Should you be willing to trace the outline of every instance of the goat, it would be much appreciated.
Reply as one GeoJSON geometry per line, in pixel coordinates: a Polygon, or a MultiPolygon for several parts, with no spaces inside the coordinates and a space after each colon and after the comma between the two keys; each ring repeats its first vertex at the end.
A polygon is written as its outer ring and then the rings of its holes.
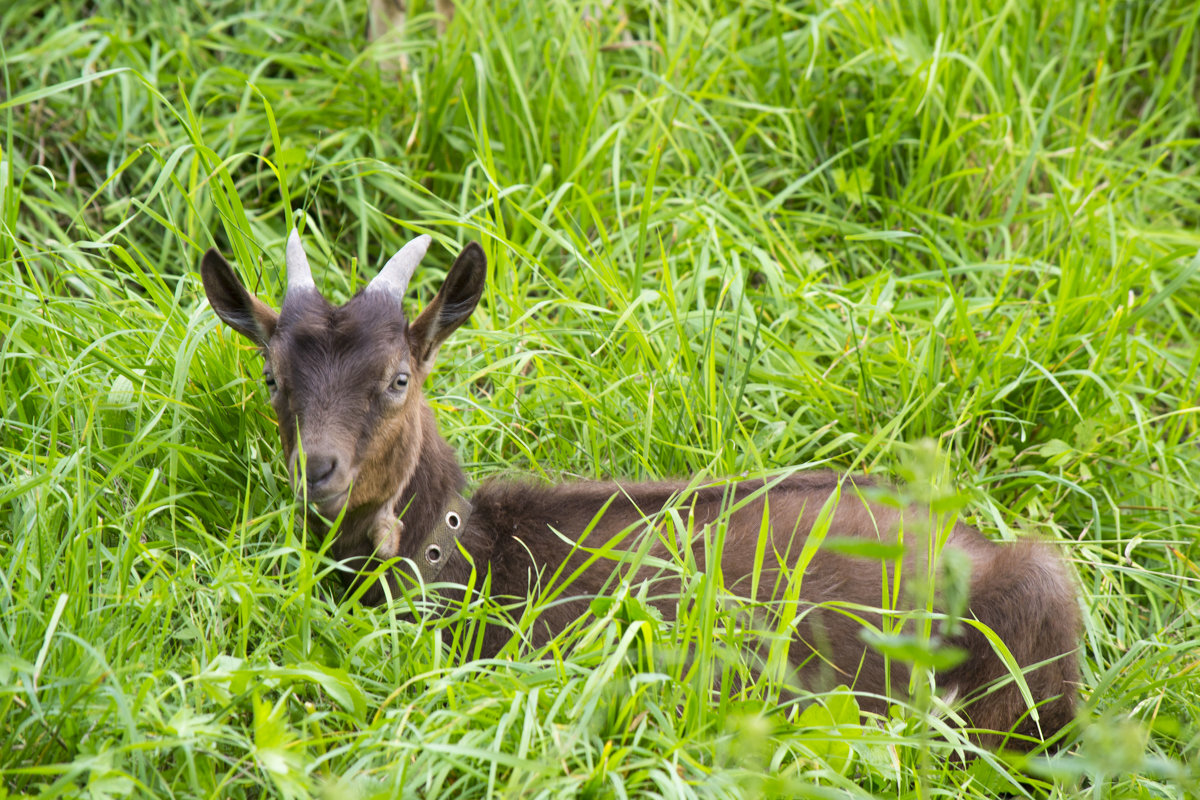
{"type": "MultiPolygon", "coordinates": [[[[587,553],[634,529],[654,538],[654,516],[678,507],[693,529],[727,525],[720,567],[732,590],[769,606],[780,582],[800,566],[798,602],[785,625],[794,632],[787,653],[801,684],[811,689],[850,683],[868,710],[884,711],[887,697],[904,697],[910,672],[864,643],[863,628],[880,628],[888,612],[925,608],[896,588],[909,575],[933,584],[948,551],[970,566],[967,613],[944,640],[966,652],[965,659],[935,675],[938,687],[960,698],[977,740],[995,746],[1003,732],[1016,732],[1012,745],[1025,748],[1069,723],[1074,714],[1079,622],[1075,593],[1063,562],[1045,545],[1029,542],[997,545],[963,523],[941,532],[930,530],[928,509],[894,507],[866,500],[859,488],[869,481],[839,478],[835,473],[798,471],[783,478],[709,484],[583,482],[554,485],[492,479],[465,499],[466,480],[453,451],[441,436],[421,388],[445,339],[469,318],[482,295],[487,269],[483,248],[471,242],[458,255],[432,302],[410,324],[401,307],[411,276],[430,245],[429,235],[406,243],[367,287],[341,306],[331,305],[317,290],[298,234],[293,230],[286,247],[287,289],[279,313],[248,292],[216,248],[206,251],[200,269],[209,304],[224,322],[258,346],[293,489],[325,520],[343,516],[330,552],[354,574],[379,574],[379,559],[394,565],[363,591],[363,602],[378,603],[399,592],[403,564],[415,564],[424,581],[467,586],[473,573],[489,577],[492,595],[524,599],[538,580],[565,566],[565,574],[577,574],[566,601],[548,606],[533,623],[534,642],[545,642],[583,614],[618,567],[587,553]],[[835,547],[804,548],[816,524],[832,538],[904,547],[904,556],[883,564],[835,547]],[[1039,713],[1033,715],[985,630],[996,633],[1021,669],[1039,713]]],[[[501,625],[487,625],[482,635],[483,655],[495,655],[512,635],[501,625]]],[[[669,558],[668,546],[657,536],[647,552],[669,558]]],[[[704,547],[693,545],[696,564],[706,570],[704,547]]],[[[935,590],[932,607],[944,610],[947,599],[935,590]]]]}

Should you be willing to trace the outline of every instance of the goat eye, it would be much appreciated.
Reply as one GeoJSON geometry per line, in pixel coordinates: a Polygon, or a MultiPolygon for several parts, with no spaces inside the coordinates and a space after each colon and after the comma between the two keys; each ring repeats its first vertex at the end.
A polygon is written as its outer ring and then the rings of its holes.
{"type": "Polygon", "coordinates": [[[263,375],[264,382],[269,392],[274,394],[277,389],[277,382],[272,372],[268,371],[264,371],[264,377],[263,375]]]}
{"type": "Polygon", "coordinates": [[[392,390],[401,391],[407,387],[409,380],[409,374],[401,372],[396,375],[392,383],[392,390]]]}

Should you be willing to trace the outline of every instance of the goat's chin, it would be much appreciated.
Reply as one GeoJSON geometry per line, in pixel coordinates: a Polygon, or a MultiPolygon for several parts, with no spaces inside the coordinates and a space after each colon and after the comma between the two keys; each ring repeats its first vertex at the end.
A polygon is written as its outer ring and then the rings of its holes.
{"type": "Polygon", "coordinates": [[[329,520],[334,520],[341,514],[349,499],[349,490],[345,489],[337,492],[325,492],[318,495],[312,492],[305,493],[302,489],[296,493],[297,500],[307,504],[316,509],[321,516],[329,520]]]}

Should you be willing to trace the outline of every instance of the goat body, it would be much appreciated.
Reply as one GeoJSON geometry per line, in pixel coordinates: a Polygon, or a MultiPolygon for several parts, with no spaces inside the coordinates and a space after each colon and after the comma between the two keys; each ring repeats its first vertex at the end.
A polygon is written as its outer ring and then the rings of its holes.
{"type": "MultiPolygon", "coordinates": [[[[963,699],[966,716],[982,741],[994,745],[1007,730],[1019,734],[1015,747],[1049,735],[1068,723],[1074,714],[1079,622],[1074,590],[1063,564],[1047,546],[1035,543],[995,544],[964,524],[940,532],[927,509],[891,507],[865,499],[864,485],[826,472],[799,472],[774,480],[636,484],[585,482],[551,486],[500,480],[486,482],[471,496],[472,511],[439,565],[438,582],[466,586],[475,570],[489,576],[492,595],[523,599],[552,574],[574,575],[563,600],[545,606],[532,628],[535,643],[546,641],[589,610],[589,600],[603,591],[620,564],[592,553],[615,543],[622,551],[645,545],[647,555],[668,560],[679,557],[655,530],[672,515],[693,531],[724,525],[720,564],[726,585],[795,632],[788,652],[800,683],[814,689],[849,683],[869,710],[882,711],[888,698],[905,696],[909,671],[863,643],[863,628],[887,628],[884,622],[927,607],[942,611],[947,604],[937,587],[947,553],[958,553],[970,572],[965,619],[947,630],[945,642],[966,652],[963,661],[937,675],[937,685],[963,699]],[[833,539],[904,546],[899,559],[870,559],[836,547],[804,547],[816,525],[823,543],[833,539]],[[1020,667],[1038,709],[1036,723],[1015,681],[980,626],[997,634],[1020,667]],[[801,564],[799,596],[790,607],[778,598],[801,564]],[[931,601],[910,589],[935,586],[931,601]]],[[[294,488],[327,520],[344,515],[331,554],[360,574],[382,559],[421,559],[420,549],[467,482],[419,390],[443,341],[471,315],[482,293],[487,271],[482,249],[474,243],[463,249],[434,300],[410,325],[401,306],[408,281],[430,242],[421,236],[394,256],[368,288],[337,308],[317,293],[298,235],[293,232],[287,251],[288,289],[279,314],[248,293],[216,249],[206,252],[200,269],[211,306],[226,323],[259,345],[294,488]]],[[[679,592],[678,581],[644,567],[632,579],[650,581],[660,598],[679,592]]],[[[512,634],[492,624],[483,632],[483,654],[496,654],[512,634]]],[[[703,536],[691,536],[691,553],[700,570],[708,569],[703,536]]],[[[364,602],[381,603],[388,593],[378,582],[364,590],[364,602]]],[[[383,573],[392,593],[399,592],[399,568],[383,573]]],[[[674,604],[662,599],[655,604],[669,616],[674,604]]]]}

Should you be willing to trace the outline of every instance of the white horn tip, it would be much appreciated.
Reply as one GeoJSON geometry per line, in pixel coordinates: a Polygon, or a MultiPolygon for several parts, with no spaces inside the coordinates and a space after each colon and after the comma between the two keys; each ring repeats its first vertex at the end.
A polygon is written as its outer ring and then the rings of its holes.
{"type": "Polygon", "coordinates": [[[403,295],[414,271],[427,252],[432,242],[432,237],[426,233],[414,238],[404,245],[387,263],[376,278],[371,283],[370,287],[384,289],[399,295],[403,295]]]}
{"type": "Polygon", "coordinates": [[[402,248],[402,252],[410,250],[410,247],[414,258],[418,261],[424,257],[432,243],[432,237],[426,233],[413,239],[402,248]]]}
{"type": "Polygon", "coordinates": [[[315,287],[297,228],[293,228],[287,240],[285,259],[289,269],[289,289],[315,287]]]}

